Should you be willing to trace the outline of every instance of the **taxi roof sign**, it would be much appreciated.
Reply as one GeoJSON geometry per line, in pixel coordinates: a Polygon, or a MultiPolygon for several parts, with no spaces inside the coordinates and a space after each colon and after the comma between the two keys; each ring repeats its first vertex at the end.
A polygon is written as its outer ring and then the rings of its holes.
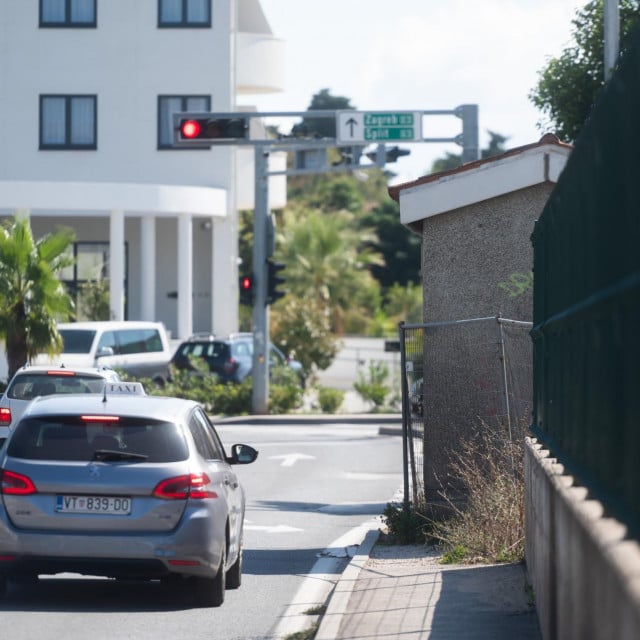
{"type": "Polygon", "coordinates": [[[105,385],[105,395],[133,395],[142,396],[147,395],[141,382],[128,382],[122,381],[120,382],[107,382],[105,385]]]}

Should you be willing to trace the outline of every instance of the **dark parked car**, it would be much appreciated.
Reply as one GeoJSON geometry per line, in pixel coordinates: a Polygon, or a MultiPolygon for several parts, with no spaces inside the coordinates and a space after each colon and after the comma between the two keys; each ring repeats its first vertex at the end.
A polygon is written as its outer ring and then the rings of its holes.
{"type": "MultiPolygon", "coordinates": [[[[237,333],[223,339],[217,338],[211,334],[196,334],[180,344],[172,358],[171,365],[179,369],[194,369],[189,361],[190,357],[201,358],[208,366],[210,371],[216,374],[224,382],[231,382],[240,383],[251,374],[253,354],[253,337],[251,333],[237,333]]],[[[304,375],[301,363],[287,357],[274,345],[270,343],[270,368],[276,366],[288,366],[296,372],[304,383],[304,375]]]]}
{"type": "Polygon", "coordinates": [[[410,394],[410,401],[412,413],[423,418],[424,412],[424,382],[423,378],[420,378],[412,384],[410,394]]]}

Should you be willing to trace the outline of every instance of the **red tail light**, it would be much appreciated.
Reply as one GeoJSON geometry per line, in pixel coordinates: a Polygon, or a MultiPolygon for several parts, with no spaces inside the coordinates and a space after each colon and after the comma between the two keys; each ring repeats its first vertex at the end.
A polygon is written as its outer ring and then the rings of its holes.
{"type": "Polygon", "coordinates": [[[232,357],[230,357],[224,364],[224,372],[227,374],[231,374],[235,373],[235,372],[239,366],[238,362],[232,357]]]}
{"type": "Polygon", "coordinates": [[[7,495],[29,495],[37,492],[36,487],[29,477],[6,470],[0,470],[0,493],[7,495]]]}
{"type": "Polygon", "coordinates": [[[11,424],[11,411],[10,409],[6,407],[2,407],[1,409],[0,407],[0,425],[4,425],[7,426],[11,424]]]}
{"type": "Polygon", "coordinates": [[[191,498],[195,499],[216,498],[218,497],[217,493],[209,488],[211,481],[207,474],[203,473],[199,474],[188,474],[167,479],[160,482],[154,489],[153,496],[164,499],[186,499],[191,498]]]}

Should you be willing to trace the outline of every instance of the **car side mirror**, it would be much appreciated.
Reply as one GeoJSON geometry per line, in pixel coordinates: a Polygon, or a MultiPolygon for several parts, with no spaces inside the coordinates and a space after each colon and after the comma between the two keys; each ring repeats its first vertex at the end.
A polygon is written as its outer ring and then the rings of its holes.
{"type": "Polygon", "coordinates": [[[101,347],[96,353],[96,358],[98,358],[108,356],[113,356],[114,352],[113,348],[109,347],[101,347]]]}
{"type": "Polygon", "coordinates": [[[258,456],[258,451],[249,445],[241,444],[234,444],[231,448],[232,456],[227,460],[231,464],[249,464],[255,461],[258,456]]]}

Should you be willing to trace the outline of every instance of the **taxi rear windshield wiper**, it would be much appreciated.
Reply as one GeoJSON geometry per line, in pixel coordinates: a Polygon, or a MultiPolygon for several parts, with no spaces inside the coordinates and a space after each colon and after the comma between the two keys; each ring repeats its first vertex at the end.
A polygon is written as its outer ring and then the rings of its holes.
{"type": "Polygon", "coordinates": [[[117,461],[121,460],[142,461],[147,460],[149,456],[142,454],[116,450],[102,449],[96,449],[93,454],[92,460],[103,461],[117,461]]]}

